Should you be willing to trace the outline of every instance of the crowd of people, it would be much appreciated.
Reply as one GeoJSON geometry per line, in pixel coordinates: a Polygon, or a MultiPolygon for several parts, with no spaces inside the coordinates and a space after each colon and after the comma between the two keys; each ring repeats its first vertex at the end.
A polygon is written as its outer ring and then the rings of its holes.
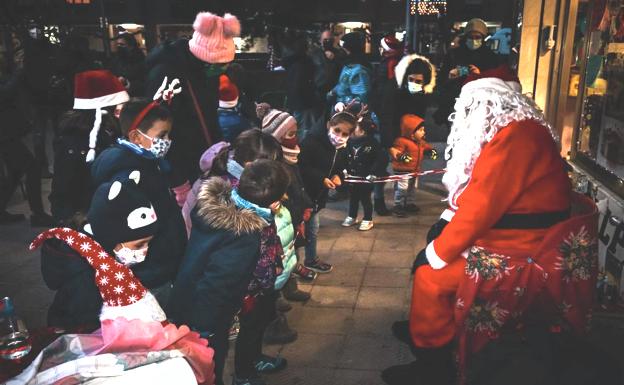
{"type": "MultiPolygon", "coordinates": [[[[132,36],[120,38],[119,64],[109,70],[82,70],[74,76],[74,108],[61,116],[55,141],[50,216],[42,210],[40,168],[20,138],[25,126],[17,109],[10,106],[21,77],[19,70],[1,88],[3,123],[0,154],[11,176],[0,201],[0,222],[7,223],[23,219],[4,210],[21,177],[25,172],[33,226],[58,226],[100,245],[103,255],[124,266],[115,277],[134,276],[145,288],[146,295],[131,298],[129,305],[108,298],[131,288],[109,286],[106,269],[94,263],[89,250],[74,248],[74,237],[51,234],[41,250],[43,279],[56,294],[48,314],[48,324],[68,330],[100,328],[106,307],[129,308],[123,317],[145,318],[136,304],[160,309],[151,320],[166,320],[178,326],[187,325],[213,348],[215,383],[221,384],[230,339],[236,338],[233,384],[264,385],[261,374],[281,371],[287,359],[262,353],[262,342],[289,343],[298,337],[285,318],[291,301],[307,301],[311,295],[296,288],[298,279],[309,282],[334,268],[317,254],[320,217],[330,192],[341,189],[349,193],[349,205],[342,227],[357,225],[360,204],[364,212],[359,231],[374,229],[373,214],[388,215],[384,194],[385,177],[394,174],[394,215],[400,217],[419,212],[413,196],[423,158],[438,155],[426,140],[425,116],[436,81],[436,69],[427,58],[416,54],[403,55],[403,44],[390,34],[380,41],[382,61],[375,72],[364,53],[366,35],[355,31],[339,38],[323,30],[319,47],[309,50],[303,38],[284,40],[282,61],[289,77],[285,111],[257,101],[254,116],[246,114],[236,76],[227,73],[236,53],[233,38],[240,35],[240,23],[233,15],[217,16],[206,12],[197,14],[192,38],[163,43],[145,58],[137,56],[132,36]]],[[[527,200],[520,212],[565,211],[570,204],[566,197],[567,181],[545,123],[532,104],[522,100],[511,79],[489,86],[501,93],[511,93],[510,103],[523,109],[495,123],[495,127],[466,150],[457,141],[466,139],[458,124],[469,122],[457,112],[451,116],[452,171],[444,176],[452,206],[415,262],[414,304],[409,322],[394,325],[395,334],[421,351],[423,357],[439,357],[453,337],[451,297],[465,263],[458,256],[483,236],[498,247],[495,232],[486,232],[508,209],[527,200]],[[538,149],[529,138],[522,148],[532,151],[522,175],[500,172],[518,161],[510,147],[523,130],[503,127],[523,119],[535,119],[534,137],[544,137],[538,149]],[[475,160],[491,140],[507,156],[498,158],[484,149],[495,165],[477,167],[475,160]],[[502,189],[517,188],[512,196],[480,185],[494,177],[502,189]],[[529,195],[536,189],[550,197],[534,205],[529,195]],[[499,205],[486,205],[494,196],[499,205]]],[[[483,43],[488,31],[484,22],[475,18],[467,24],[465,41],[437,77],[440,94],[454,102],[466,80],[498,75],[486,75],[499,64],[483,43]]],[[[414,367],[386,371],[383,378],[390,384],[409,383],[414,367]]],[[[442,105],[438,113],[449,116],[453,105],[442,105]]],[[[483,100],[499,105],[492,93],[483,93],[483,100]]],[[[465,110],[482,112],[468,101],[465,110]]],[[[536,235],[529,249],[540,243],[536,235]]],[[[462,101],[472,97],[462,90],[462,101]]]]}

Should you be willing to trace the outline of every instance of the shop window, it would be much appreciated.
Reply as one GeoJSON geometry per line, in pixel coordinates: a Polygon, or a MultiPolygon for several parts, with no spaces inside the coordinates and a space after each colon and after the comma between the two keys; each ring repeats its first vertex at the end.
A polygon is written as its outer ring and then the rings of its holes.
{"type": "Polygon", "coordinates": [[[584,21],[586,30],[583,34],[584,43],[574,47],[579,60],[584,60],[584,72],[577,78],[572,77],[571,83],[576,81],[582,89],[576,89],[573,83],[570,88],[570,95],[575,96],[582,90],[581,114],[576,139],[576,157],[582,162],[592,164],[601,170],[609,185],[621,186],[624,178],[624,0],[595,0],[588,3],[588,17],[584,21]]]}

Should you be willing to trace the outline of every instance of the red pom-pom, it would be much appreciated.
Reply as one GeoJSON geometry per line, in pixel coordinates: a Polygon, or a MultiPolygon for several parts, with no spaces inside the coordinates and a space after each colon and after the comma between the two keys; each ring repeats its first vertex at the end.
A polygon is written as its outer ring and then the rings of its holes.
{"type": "Polygon", "coordinates": [[[232,15],[233,14],[226,13],[223,18],[223,25],[224,35],[230,37],[236,37],[240,36],[241,30],[241,26],[239,21],[236,16],[232,15]]]}

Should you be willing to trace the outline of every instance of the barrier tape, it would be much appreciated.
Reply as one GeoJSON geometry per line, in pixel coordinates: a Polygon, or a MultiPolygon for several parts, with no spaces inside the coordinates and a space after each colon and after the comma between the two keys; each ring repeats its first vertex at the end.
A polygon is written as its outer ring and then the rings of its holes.
{"type": "Polygon", "coordinates": [[[344,177],[345,175],[344,182],[347,183],[358,183],[362,184],[379,183],[384,183],[394,181],[399,181],[427,175],[440,174],[446,172],[446,169],[434,169],[420,172],[416,172],[403,174],[398,174],[385,177],[377,177],[373,180],[369,180],[365,177],[350,175],[344,170],[344,177]]]}

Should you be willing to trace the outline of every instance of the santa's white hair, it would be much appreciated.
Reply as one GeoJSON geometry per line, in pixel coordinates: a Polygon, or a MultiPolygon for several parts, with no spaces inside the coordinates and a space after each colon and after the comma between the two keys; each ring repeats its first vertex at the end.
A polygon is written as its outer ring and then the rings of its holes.
{"type": "Polygon", "coordinates": [[[457,199],[469,183],[474,165],[484,145],[491,141],[498,131],[513,122],[532,119],[547,127],[556,141],[558,140],[550,124],[546,121],[542,112],[531,98],[521,93],[520,83],[513,81],[506,81],[492,77],[475,80],[464,85],[459,96],[456,101],[455,110],[448,118],[452,125],[447,142],[445,157],[447,161],[447,170],[442,180],[449,193],[449,204],[453,209],[457,209],[457,199]]]}

